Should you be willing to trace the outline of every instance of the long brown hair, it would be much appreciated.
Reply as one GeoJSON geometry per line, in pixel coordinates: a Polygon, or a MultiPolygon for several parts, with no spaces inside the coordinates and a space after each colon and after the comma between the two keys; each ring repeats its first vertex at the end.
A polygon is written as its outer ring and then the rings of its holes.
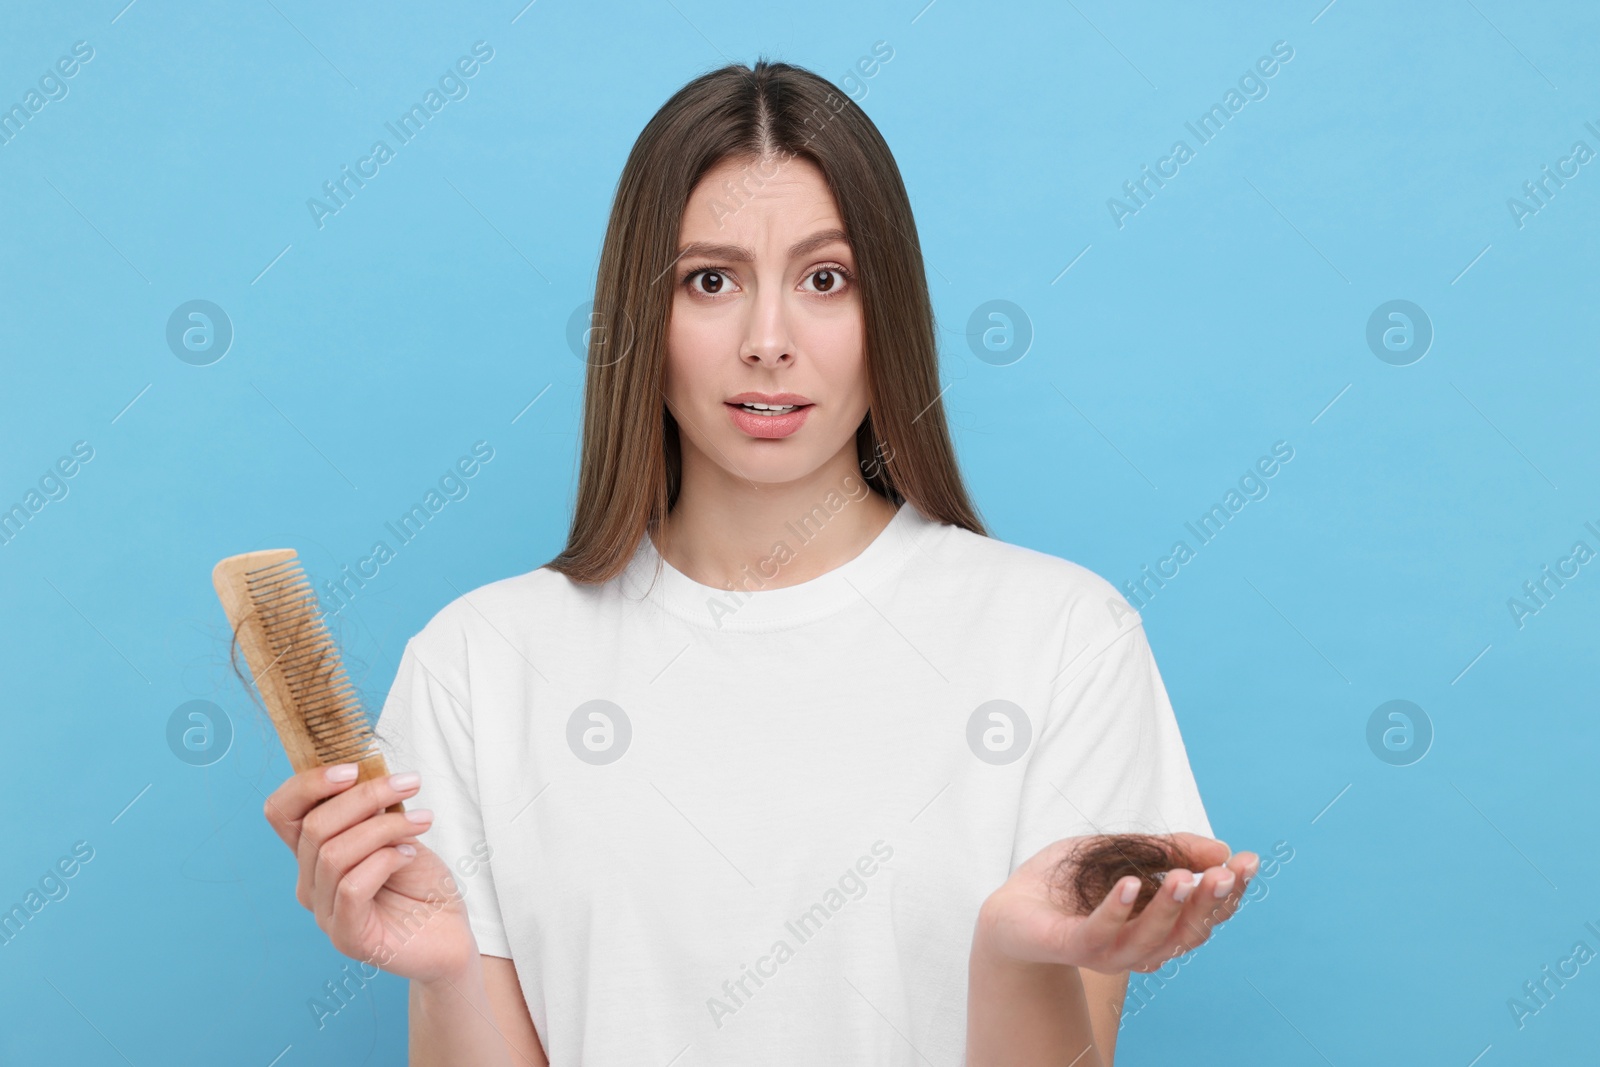
{"type": "MultiPolygon", "coordinates": [[[[689,196],[705,173],[726,159],[779,160],[803,158],[817,166],[829,184],[857,262],[865,330],[865,363],[871,401],[855,437],[861,476],[869,486],[895,504],[908,502],[931,519],[987,535],[961,479],[940,398],[935,326],[912,210],[897,166],[879,131],[859,106],[829,81],[804,68],[759,58],[753,68],[733,63],[689,81],[654,115],[635,142],[619,179],[600,258],[587,354],[581,463],[573,518],[565,550],[546,565],[580,583],[604,582],[623,570],[646,532],[655,528],[676,502],[681,475],[679,431],[662,389],[681,217],[689,196]],[[637,417],[659,409],[661,419],[637,417]]],[[[736,207],[749,173],[738,187],[725,190],[736,207]]]]}

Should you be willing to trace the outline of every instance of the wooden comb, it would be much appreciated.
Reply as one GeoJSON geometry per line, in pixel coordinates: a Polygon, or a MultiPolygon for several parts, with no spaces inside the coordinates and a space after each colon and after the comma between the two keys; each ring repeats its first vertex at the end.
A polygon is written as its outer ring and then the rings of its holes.
{"type": "MultiPolygon", "coordinates": [[[[389,775],[357,694],[348,681],[337,648],[318,607],[317,599],[293,549],[273,549],[240,554],[221,560],[213,569],[213,583],[256,685],[296,774],[320,765],[355,763],[358,767],[357,783],[389,775]]],[[[406,809],[398,801],[385,810],[399,814],[406,809]]]]}

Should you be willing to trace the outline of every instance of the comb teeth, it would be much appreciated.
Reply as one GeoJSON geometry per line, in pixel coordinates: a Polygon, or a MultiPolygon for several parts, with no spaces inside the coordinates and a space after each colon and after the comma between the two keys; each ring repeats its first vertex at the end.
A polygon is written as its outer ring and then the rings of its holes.
{"type": "Polygon", "coordinates": [[[358,695],[348,680],[310,583],[293,554],[283,560],[245,572],[245,582],[271,663],[267,669],[276,668],[287,686],[295,709],[305,727],[321,764],[360,762],[374,752],[374,739],[358,695]]]}

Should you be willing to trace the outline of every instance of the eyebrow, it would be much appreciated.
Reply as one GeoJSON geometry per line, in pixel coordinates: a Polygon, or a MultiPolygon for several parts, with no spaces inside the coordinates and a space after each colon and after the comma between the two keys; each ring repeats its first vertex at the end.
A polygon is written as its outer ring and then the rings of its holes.
{"type": "MultiPolygon", "coordinates": [[[[690,257],[717,259],[732,262],[751,262],[755,259],[753,251],[746,246],[705,242],[695,242],[684,247],[677,256],[679,260],[690,257]]],[[[848,243],[848,236],[841,229],[830,229],[815,233],[798,241],[788,249],[790,259],[803,256],[823,246],[836,242],[848,243]]]]}

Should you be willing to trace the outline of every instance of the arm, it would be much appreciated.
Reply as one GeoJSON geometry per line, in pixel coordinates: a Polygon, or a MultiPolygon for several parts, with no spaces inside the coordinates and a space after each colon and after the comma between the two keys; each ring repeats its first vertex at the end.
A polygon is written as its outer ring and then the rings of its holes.
{"type": "Polygon", "coordinates": [[[976,944],[969,968],[969,1064],[1002,1064],[1013,1056],[1019,1064],[1047,1060],[1054,1049],[1080,1050],[1071,1067],[1112,1067],[1119,1017],[1126,992],[1128,972],[1112,975],[1065,965],[1037,964],[1007,967],[1007,961],[982,956],[976,944]]]}
{"type": "Polygon", "coordinates": [[[485,1067],[549,1067],[523,996],[512,960],[482,955],[475,957],[466,974],[432,982],[412,981],[410,991],[410,1036],[409,1061],[416,1067],[448,1067],[459,1063],[485,1067]]]}
{"type": "Polygon", "coordinates": [[[1106,1067],[1112,1067],[1116,1042],[1130,974],[1126,971],[1115,974],[1105,974],[1091,970],[1081,970],[1080,975],[1089,1007],[1095,1042],[1106,1067]]]}
{"type": "Polygon", "coordinates": [[[1019,960],[1004,955],[993,946],[992,913],[981,911],[969,963],[969,975],[966,1061],[969,1067],[1024,1067],[1047,1064],[1070,1065],[1074,1067],[1111,1067],[1110,1048],[1103,1057],[1097,1046],[1083,975],[1076,966],[1019,960]]]}

